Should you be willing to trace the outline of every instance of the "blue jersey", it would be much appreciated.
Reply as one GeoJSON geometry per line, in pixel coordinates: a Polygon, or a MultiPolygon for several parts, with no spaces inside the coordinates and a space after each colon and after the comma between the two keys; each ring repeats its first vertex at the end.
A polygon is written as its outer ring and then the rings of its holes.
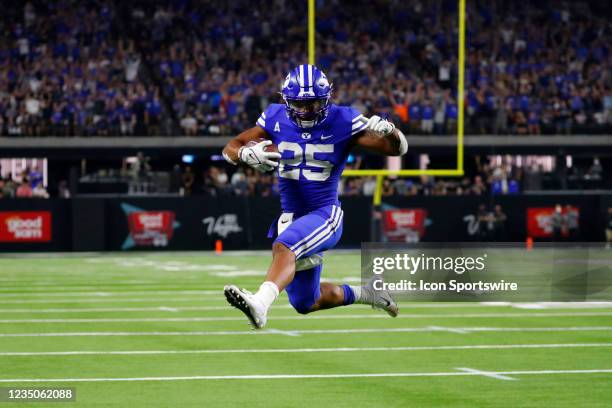
{"type": "Polygon", "coordinates": [[[304,214],[325,206],[339,204],[337,191],[339,179],[345,165],[349,153],[351,136],[365,129],[366,124],[363,116],[355,109],[331,104],[328,116],[320,123],[311,128],[300,128],[288,118],[283,104],[270,104],[257,121],[257,125],[265,130],[282,155],[278,167],[279,187],[282,211],[304,214]]]}

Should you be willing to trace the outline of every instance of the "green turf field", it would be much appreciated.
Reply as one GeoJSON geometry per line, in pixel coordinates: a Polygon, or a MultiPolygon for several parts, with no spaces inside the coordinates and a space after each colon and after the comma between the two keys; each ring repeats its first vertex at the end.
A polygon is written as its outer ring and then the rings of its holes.
{"type": "MultiPolygon", "coordinates": [[[[415,407],[607,407],[612,406],[612,304],[512,305],[401,303],[401,316],[397,320],[363,306],[351,306],[300,317],[290,308],[284,295],[274,304],[266,331],[252,332],[240,312],[226,306],[222,293],[224,283],[233,283],[255,290],[269,262],[267,253],[228,254],[220,256],[191,253],[0,257],[0,386],[76,387],[77,403],[0,403],[0,408],[5,406],[102,407],[314,407],[318,406],[415,407]]],[[[324,275],[329,280],[358,282],[359,254],[331,253],[326,256],[324,275]]]]}

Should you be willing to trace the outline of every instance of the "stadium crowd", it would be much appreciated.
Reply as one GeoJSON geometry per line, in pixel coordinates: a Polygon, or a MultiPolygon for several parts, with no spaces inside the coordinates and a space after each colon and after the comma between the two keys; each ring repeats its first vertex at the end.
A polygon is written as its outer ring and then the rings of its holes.
{"type": "MultiPolygon", "coordinates": [[[[0,134],[12,136],[203,135],[233,134],[253,125],[266,104],[278,101],[277,88],[290,67],[305,60],[306,2],[250,0],[219,1],[159,0],[123,2],[107,0],[30,0],[4,8],[0,25],[0,134]]],[[[534,2],[490,0],[469,3],[467,27],[466,86],[466,134],[609,133],[612,125],[611,28],[596,2],[534,2]]],[[[368,115],[378,113],[393,119],[404,131],[414,134],[454,134],[457,120],[456,84],[457,80],[457,2],[453,0],[411,1],[390,0],[358,1],[321,0],[317,2],[317,63],[335,83],[334,102],[356,107],[368,115]]]]}

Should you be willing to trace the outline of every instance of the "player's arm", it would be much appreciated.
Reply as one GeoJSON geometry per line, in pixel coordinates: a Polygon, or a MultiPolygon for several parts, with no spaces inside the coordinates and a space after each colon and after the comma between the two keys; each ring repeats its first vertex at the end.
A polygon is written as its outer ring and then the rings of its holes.
{"type": "Polygon", "coordinates": [[[399,156],[403,155],[407,152],[408,148],[407,140],[401,131],[395,127],[392,123],[382,119],[375,115],[369,119],[365,129],[353,136],[352,145],[374,153],[390,156],[399,156]]]}
{"type": "Polygon", "coordinates": [[[267,132],[259,126],[255,126],[241,133],[237,136],[230,140],[224,148],[222,154],[226,161],[232,164],[236,165],[241,162],[246,164],[260,171],[268,171],[279,165],[277,161],[280,157],[280,153],[266,151],[266,147],[273,143],[269,138],[267,132]],[[249,142],[266,139],[252,146],[246,146],[249,142]]]}

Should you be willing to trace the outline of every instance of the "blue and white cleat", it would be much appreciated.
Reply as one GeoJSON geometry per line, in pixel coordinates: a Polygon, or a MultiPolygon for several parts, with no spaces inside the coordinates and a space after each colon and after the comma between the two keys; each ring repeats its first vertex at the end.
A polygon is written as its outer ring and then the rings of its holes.
{"type": "Polygon", "coordinates": [[[234,285],[226,285],[224,288],[224,293],[228,303],[243,312],[249,320],[249,323],[256,329],[260,329],[264,327],[267,321],[267,311],[261,301],[255,298],[253,294],[245,289],[241,289],[234,285]]]}

